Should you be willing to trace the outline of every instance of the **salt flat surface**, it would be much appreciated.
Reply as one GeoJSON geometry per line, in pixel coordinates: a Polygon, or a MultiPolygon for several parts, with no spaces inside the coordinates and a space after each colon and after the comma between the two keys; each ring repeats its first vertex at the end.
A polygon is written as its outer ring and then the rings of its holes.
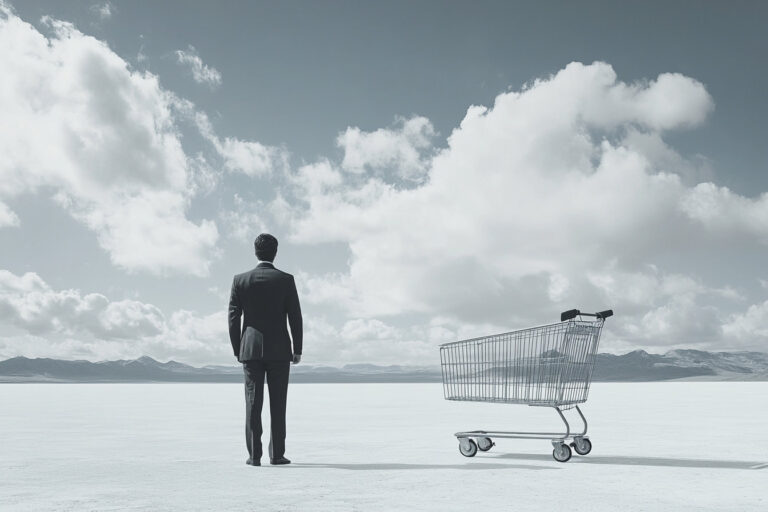
{"type": "Polygon", "coordinates": [[[653,510],[768,511],[768,445],[764,439],[768,420],[768,383],[710,382],[678,382],[670,383],[595,383],[585,408],[594,445],[593,453],[564,464],[553,461],[549,441],[500,440],[490,452],[468,459],[459,455],[453,432],[466,429],[557,429],[559,420],[552,410],[509,405],[444,402],[440,384],[299,384],[290,386],[287,456],[295,462],[290,467],[245,466],[243,386],[227,384],[0,384],[0,510],[5,511],[216,510],[229,511],[276,510],[326,511],[431,510],[521,510],[648,511],[653,510]]]}

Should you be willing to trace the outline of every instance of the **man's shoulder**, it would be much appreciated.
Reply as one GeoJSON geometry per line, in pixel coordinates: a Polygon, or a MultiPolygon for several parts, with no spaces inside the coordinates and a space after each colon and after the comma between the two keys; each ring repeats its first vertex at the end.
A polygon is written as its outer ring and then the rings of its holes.
{"type": "Polygon", "coordinates": [[[252,272],[252,270],[250,270],[248,271],[242,272],[234,275],[233,280],[236,282],[241,280],[246,276],[252,272]]]}
{"type": "Polygon", "coordinates": [[[287,278],[293,279],[294,276],[291,274],[280,269],[275,268],[275,269],[282,277],[287,278]]]}
{"type": "Polygon", "coordinates": [[[240,281],[255,273],[260,272],[267,272],[279,278],[290,280],[294,279],[293,275],[280,269],[273,267],[256,267],[247,271],[234,275],[234,281],[240,281]]]}
{"type": "Polygon", "coordinates": [[[275,268],[274,271],[275,279],[282,283],[286,284],[294,281],[293,275],[289,273],[279,269],[275,268]]]}

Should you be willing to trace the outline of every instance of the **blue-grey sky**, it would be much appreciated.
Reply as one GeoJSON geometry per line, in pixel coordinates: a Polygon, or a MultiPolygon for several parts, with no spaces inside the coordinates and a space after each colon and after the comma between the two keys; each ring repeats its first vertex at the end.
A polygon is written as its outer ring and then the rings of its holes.
{"type": "Polygon", "coordinates": [[[617,314],[603,341],[606,351],[646,348],[760,349],[768,339],[768,275],[762,268],[768,236],[768,179],[766,76],[768,6],[762,2],[567,2],[28,2],[7,2],[0,17],[0,105],[11,114],[0,119],[0,169],[0,272],[0,358],[15,355],[100,358],[150,356],[200,363],[228,361],[224,313],[231,276],[253,266],[252,238],[264,228],[281,238],[277,266],[297,275],[307,322],[307,360],[321,363],[419,361],[430,357],[439,342],[556,319],[560,309],[615,307],[617,314]]]}

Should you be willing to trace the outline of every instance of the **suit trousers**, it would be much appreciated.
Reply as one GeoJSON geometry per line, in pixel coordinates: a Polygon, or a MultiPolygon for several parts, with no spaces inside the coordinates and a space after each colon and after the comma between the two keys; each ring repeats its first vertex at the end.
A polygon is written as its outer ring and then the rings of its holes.
{"type": "Polygon", "coordinates": [[[290,365],[290,361],[264,361],[260,360],[243,363],[245,382],[246,414],[245,434],[248,452],[252,459],[257,460],[262,457],[262,446],[261,442],[262,428],[261,414],[263,403],[263,395],[265,376],[267,381],[270,404],[271,428],[269,448],[269,455],[271,459],[282,457],[285,452],[286,422],[286,410],[290,365]]]}

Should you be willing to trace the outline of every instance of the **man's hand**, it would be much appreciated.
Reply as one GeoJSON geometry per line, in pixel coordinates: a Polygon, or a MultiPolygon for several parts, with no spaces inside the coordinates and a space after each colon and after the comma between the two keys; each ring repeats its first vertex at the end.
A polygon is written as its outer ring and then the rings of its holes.
{"type": "Polygon", "coordinates": [[[301,355],[299,354],[294,354],[293,357],[292,363],[295,364],[299,364],[301,360],[301,355]]]}

